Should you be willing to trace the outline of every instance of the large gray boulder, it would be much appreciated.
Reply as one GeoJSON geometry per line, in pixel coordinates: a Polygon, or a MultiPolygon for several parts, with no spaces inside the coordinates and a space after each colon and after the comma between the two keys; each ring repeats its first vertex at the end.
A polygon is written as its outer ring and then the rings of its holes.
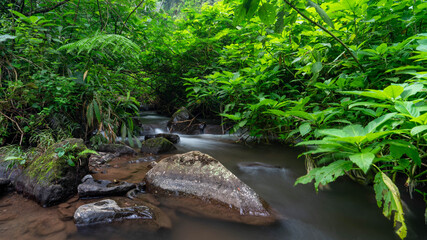
{"type": "Polygon", "coordinates": [[[160,196],[160,200],[163,204],[182,209],[191,214],[204,216],[256,225],[265,225],[270,224],[276,221],[276,215],[270,208],[266,202],[258,196],[256,192],[240,180],[217,160],[206,154],[197,151],[193,151],[183,154],[178,154],[164,159],[158,162],[151,170],[147,172],[145,179],[147,192],[160,196]]]}
{"type": "Polygon", "coordinates": [[[126,182],[114,183],[108,180],[96,180],[90,175],[86,175],[82,181],[83,183],[78,186],[78,191],[79,197],[84,198],[92,197],[113,196],[125,195],[128,191],[136,187],[136,184],[126,182]]]}
{"type": "Polygon", "coordinates": [[[74,214],[74,220],[77,226],[82,226],[91,224],[104,223],[108,223],[116,221],[120,221],[126,219],[153,219],[153,214],[151,210],[146,206],[124,207],[120,207],[114,200],[106,199],[101,201],[93,203],[83,205],[78,208],[74,214]]]}
{"type": "Polygon", "coordinates": [[[160,138],[153,138],[143,141],[141,145],[141,152],[148,153],[156,154],[163,153],[176,149],[172,142],[162,137],[158,137],[160,138]]]}
{"type": "Polygon", "coordinates": [[[71,138],[55,144],[49,147],[43,154],[32,161],[27,167],[9,178],[15,186],[16,191],[34,200],[43,206],[50,206],[61,202],[67,199],[77,193],[77,187],[81,180],[89,171],[88,162],[89,154],[80,154],[87,149],[82,139],[77,139],[71,138]]]}
{"type": "Polygon", "coordinates": [[[167,126],[170,132],[176,132],[186,134],[199,134],[203,133],[204,129],[207,125],[203,122],[201,122],[194,117],[189,111],[189,110],[184,107],[182,107],[174,113],[170,119],[167,124],[167,126]]]}

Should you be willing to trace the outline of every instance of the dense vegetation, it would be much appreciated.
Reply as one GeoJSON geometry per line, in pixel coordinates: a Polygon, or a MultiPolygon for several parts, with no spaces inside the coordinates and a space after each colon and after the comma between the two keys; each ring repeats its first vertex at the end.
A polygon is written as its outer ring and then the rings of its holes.
{"type": "MultiPolygon", "coordinates": [[[[117,134],[133,138],[137,127],[131,118],[138,113],[140,104],[155,104],[160,111],[170,113],[184,104],[200,116],[220,118],[247,139],[256,139],[260,141],[302,139],[297,145],[309,147],[305,153],[308,174],[298,179],[297,183],[308,183],[314,180],[316,189],[344,175],[365,184],[373,184],[378,204],[385,216],[392,220],[400,237],[405,238],[407,231],[397,183],[403,178],[402,189],[427,201],[427,104],[426,100],[427,72],[427,3],[421,0],[335,0],[303,1],[231,0],[201,5],[199,1],[176,1],[165,10],[156,1],[94,0],[47,1],[43,0],[8,0],[0,2],[0,145],[38,146],[39,150],[69,136],[80,137],[94,144],[114,141],[117,134]]],[[[29,154],[14,147],[13,154],[29,154]]],[[[24,156],[10,158],[22,162],[24,156]]]]}

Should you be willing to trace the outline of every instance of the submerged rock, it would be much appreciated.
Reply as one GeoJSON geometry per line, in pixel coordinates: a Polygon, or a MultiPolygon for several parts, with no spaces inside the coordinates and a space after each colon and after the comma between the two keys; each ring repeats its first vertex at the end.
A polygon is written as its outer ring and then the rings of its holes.
{"type": "Polygon", "coordinates": [[[161,133],[162,134],[147,135],[145,136],[145,140],[162,137],[165,138],[171,142],[175,144],[179,142],[180,140],[180,139],[179,135],[175,134],[161,133]]]}
{"type": "Polygon", "coordinates": [[[78,208],[74,214],[74,220],[77,226],[82,226],[92,224],[102,223],[106,223],[128,219],[153,219],[153,214],[151,210],[146,206],[125,207],[123,208],[119,207],[117,203],[113,200],[109,199],[106,199],[101,201],[93,203],[83,205],[78,208]]]}
{"type": "Polygon", "coordinates": [[[142,142],[141,151],[141,152],[148,153],[156,154],[163,153],[176,149],[172,142],[171,142],[165,138],[161,137],[157,138],[154,138],[146,140],[142,142]]]}
{"type": "Polygon", "coordinates": [[[43,206],[50,206],[61,202],[69,198],[77,192],[77,187],[83,177],[89,172],[88,161],[89,157],[88,154],[79,154],[87,149],[82,140],[73,138],[55,144],[51,146],[40,156],[34,160],[17,176],[12,180],[17,191],[28,197],[33,199],[43,206]],[[70,160],[74,157],[74,161],[70,160]]]}
{"type": "Polygon", "coordinates": [[[118,153],[119,156],[129,154],[133,155],[136,154],[135,150],[128,146],[120,144],[101,144],[97,149],[97,151],[104,152],[114,153],[118,153]]]}
{"type": "Polygon", "coordinates": [[[158,196],[162,196],[161,201],[163,204],[178,208],[188,213],[192,214],[251,224],[262,225],[266,225],[275,222],[277,218],[275,214],[264,200],[259,197],[257,193],[239,179],[227,169],[217,160],[206,154],[197,151],[193,151],[183,154],[179,154],[163,159],[149,171],[147,173],[145,179],[147,192],[152,193],[158,196]]]}
{"type": "Polygon", "coordinates": [[[86,175],[82,181],[83,183],[78,186],[78,193],[81,198],[93,197],[112,196],[124,195],[130,190],[136,187],[136,185],[132,183],[123,182],[119,183],[114,183],[110,181],[106,180],[94,180],[91,175],[86,175]]]}
{"type": "Polygon", "coordinates": [[[169,121],[168,120],[167,127],[168,127],[170,132],[177,132],[185,134],[202,134],[206,125],[204,122],[201,122],[194,117],[189,111],[189,110],[182,106],[179,110],[174,113],[169,121]]]}

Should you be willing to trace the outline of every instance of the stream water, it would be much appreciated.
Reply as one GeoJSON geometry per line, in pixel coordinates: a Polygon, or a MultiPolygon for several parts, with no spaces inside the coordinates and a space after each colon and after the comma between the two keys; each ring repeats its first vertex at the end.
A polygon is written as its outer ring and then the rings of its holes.
{"type": "MultiPolygon", "coordinates": [[[[49,239],[126,239],[209,240],[264,239],[313,240],[317,239],[328,240],[389,240],[398,239],[394,233],[392,223],[385,218],[377,206],[372,189],[343,179],[336,182],[316,194],[313,185],[294,185],[295,179],[305,174],[304,159],[298,159],[299,149],[284,146],[268,145],[247,146],[234,143],[234,136],[204,134],[192,136],[181,135],[181,140],[177,145],[177,150],[173,153],[180,153],[197,150],[210,155],[217,159],[243,181],[251,187],[285,218],[274,225],[260,227],[209,219],[191,217],[177,212],[172,219],[172,228],[154,231],[128,221],[125,223],[96,225],[92,227],[77,230],[70,220],[65,221],[64,234],[51,235],[49,239]]],[[[37,220],[26,223],[35,214],[39,215],[33,219],[41,218],[45,215],[55,214],[55,207],[45,209],[15,194],[9,195],[0,199],[0,203],[9,201],[7,206],[0,207],[0,239],[39,239],[41,235],[37,235],[37,220]],[[13,218],[2,219],[6,209],[10,214],[16,207],[20,208],[20,213],[16,213],[13,218]],[[13,234],[9,231],[19,231],[18,222],[25,231],[13,234]],[[29,228],[32,223],[35,227],[29,228]]],[[[423,223],[423,206],[418,202],[408,199],[407,218],[409,231],[408,240],[427,239],[427,228],[423,223]]],[[[166,118],[147,112],[141,119],[144,123],[144,133],[165,131],[166,118]]]]}

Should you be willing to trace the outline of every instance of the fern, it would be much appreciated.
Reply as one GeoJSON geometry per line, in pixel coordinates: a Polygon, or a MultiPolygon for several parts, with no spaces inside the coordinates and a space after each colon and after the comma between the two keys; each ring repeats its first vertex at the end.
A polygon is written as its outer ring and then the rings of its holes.
{"type": "Polygon", "coordinates": [[[139,46],[127,38],[123,36],[114,34],[101,34],[97,33],[95,36],[82,39],[76,42],[67,44],[59,48],[58,51],[67,50],[67,54],[76,50],[78,55],[83,52],[87,52],[88,54],[95,49],[101,50],[105,52],[115,53],[120,52],[121,54],[125,54],[132,57],[136,57],[139,55],[134,53],[141,51],[140,50],[139,46]]]}

